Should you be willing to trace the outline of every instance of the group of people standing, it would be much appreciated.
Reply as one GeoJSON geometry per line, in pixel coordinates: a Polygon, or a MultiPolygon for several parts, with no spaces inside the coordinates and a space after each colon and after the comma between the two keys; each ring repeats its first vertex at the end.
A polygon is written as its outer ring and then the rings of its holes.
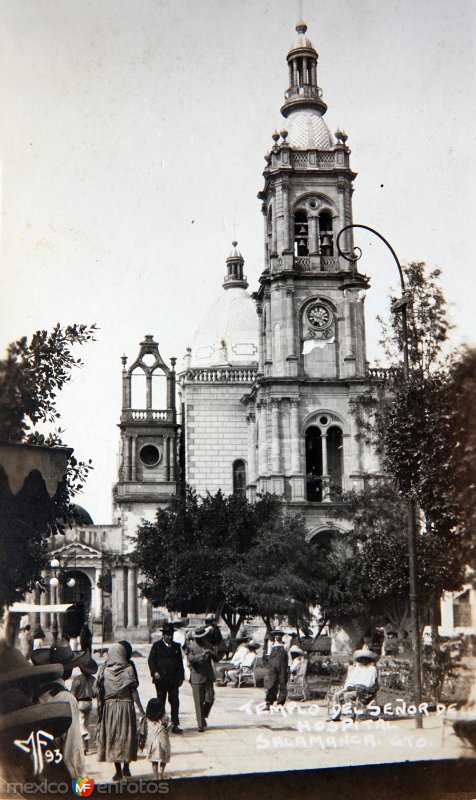
{"type": "MultiPolygon", "coordinates": [[[[61,701],[68,704],[72,722],[62,734],[60,743],[66,769],[73,779],[85,771],[84,756],[88,749],[93,702],[96,698],[98,720],[96,728],[97,759],[115,764],[114,782],[131,775],[130,763],[137,760],[139,748],[145,751],[155,778],[162,777],[171,754],[169,734],[181,735],[179,690],[185,679],[189,680],[192,689],[198,732],[204,732],[214,701],[215,663],[220,661],[222,636],[214,615],[207,615],[204,625],[185,633],[180,620],[164,623],[161,638],[152,645],[147,661],[156,696],[143,705],[138,692],[139,680],[131,644],[124,640],[110,646],[104,663],[99,667],[91,655],[92,638],[83,637],[84,650],[74,652],[68,640],[60,640],[50,647],[29,648],[30,631],[26,631],[20,644],[25,653],[21,658],[29,658],[37,670],[45,670],[46,665],[54,665],[46,683],[37,694],[37,701],[44,703],[61,701]],[[166,709],[167,701],[170,706],[170,721],[166,709]],[[71,689],[64,682],[71,678],[71,689]]],[[[266,703],[268,707],[274,702],[285,703],[288,672],[288,651],[283,644],[284,631],[273,631],[270,636],[268,671],[266,679],[266,703]]],[[[233,686],[237,685],[240,671],[252,668],[260,645],[248,639],[235,653],[225,678],[233,686]]]]}
{"type": "Polygon", "coordinates": [[[205,621],[205,626],[196,628],[187,637],[183,637],[183,645],[173,640],[176,629],[173,623],[165,623],[162,629],[162,638],[152,645],[148,661],[151,676],[156,688],[157,698],[164,706],[168,697],[171,710],[172,733],[181,734],[179,715],[179,689],[185,678],[184,656],[186,657],[188,672],[193,694],[198,731],[203,732],[207,726],[207,719],[214,702],[214,690],[215,672],[212,664],[219,661],[218,645],[221,640],[221,634],[214,617],[208,615],[205,621]]]}

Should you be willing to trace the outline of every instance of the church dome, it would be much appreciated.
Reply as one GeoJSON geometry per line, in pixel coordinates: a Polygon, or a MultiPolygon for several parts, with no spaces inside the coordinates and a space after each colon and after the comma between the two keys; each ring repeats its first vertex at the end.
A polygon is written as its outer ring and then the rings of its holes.
{"type": "Polygon", "coordinates": [[[328,150],[332,148],[334,144],[332,136],[320,112],[316,109],[298,108],[290,112],[286,120],[286,128],[288,132],[287,141],[292,148],[301,149],[319,149],[328,150]]]}
{"type": "Polygon", "coordinates": [[[94,525],[92,518],[87,510],[83,507],[78,504],[71,504],[71,510],[75,525],[84,526],[94,525]]]}
{"type": "Polygon", "coordinates": [[[194,368],[224,366],[249,366],[258,362],[258,318],[253,300],[242,286],[229,286],[220,296],[211,307],[204,317],[195,335],[192,348],[192,357],[190,366],[194,368]]]}

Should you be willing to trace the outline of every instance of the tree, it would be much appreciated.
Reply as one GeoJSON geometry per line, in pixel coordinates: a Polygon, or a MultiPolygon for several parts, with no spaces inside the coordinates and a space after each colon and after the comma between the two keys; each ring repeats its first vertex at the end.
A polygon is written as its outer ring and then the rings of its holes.
{"type": "Polygon", "coordinates": [[[316,601],[319,585],[311,547],[306,539],[307,529],[302,515],[291,515],[286,512],[281,501],[275,498],[268,500],[268,513],[259,526],[249,549],[242,554],[228,571],[227,577],[248,600],[249,605],[262,617],[269,632],[276,625],[276,618],[288,618],[291,625],[297,628],[309,622],[310,608],[316,601]]]}
{"type": "MultiPolygon", "coordinates": [[[[472,536],[464,506],[461,487],[467,484],[471,468],[468,462],[469,453],[464,441],[464,432],[468,426],[463,417],[468,407],[468,387],[475,384],[467,373],[463,379],[460,357],[444,362],[442,347],[451,326],[446,317],[446,303],[437,282],[441,271],[435,270],[428,275],[424,264],[415,263],[403,268],[411,300],[408,311],[409,375],[405,381],[400,363],[395,360],[403,344],[402,319],[395,313],[390,321],[383,324],[383,345],[394,369],[391,382],[372,387],[370,391],[358,399],[354,409],[361,434],[381,455],[385,472],[391,482],[387,491],[395,492],[397,499],[412,497],[419,511],[420,527],[418,546],[418,562],[420,569],[420,591],[425,601],[435,606],[443,590],[457,589],[463,581],[472,536]],[[461,389],[459,403],[455,389],[457,383],[461,389]],[[431,573],[439,578],[431,580],[431,573]]],[[[365,507],[369,499],[365,491],[359,499],[354,497],[351,504],[356,514],[365,507]]],[[[392,517],[386,514],[385,503],[378,513],[382,514],[391,538],[393,528],[392,517]]],[[[406,523],[394,502],[387,507],[399,517],[406,531],[406,523]]],[[[394,587],[394,593],[397,600],[403,587],[394,587]]],[[[371,548],[365,548],[362,552],[371,555],[371,548]]],[[[402,538],[402,555],[406,552],[402,538]]]]}
{"type": "MultiPolygon", "coordinates": [[[[407,522],[407,503],[391,481],[380,481],[361,492],[351,492],[343,496],[344,505],[339,515],[350,522],[352,527],[345,535],[348,554],[345,565],[345,584],[340,577],[342,593],[340,602],[332,608],[332,620],[345,625],[346,616],[356,618],[363,634],[371,625],[383,625],[390,622],[402,635],[410,619],[408,555],[407,522]]],[[[424,514],[419,521],[417,541],[417,563],[421,605],[424,611],[430,612],[443,590],[458,589],[464,573],[465,562],[457,545],[449,550],[446,538],[435,534],[424,514]]]]}
{"type": "Polygon", "coordinates": [[[246,499],[236,495],[225,496],[221,491],[201,498],[188,486],[184,494],[174,497],[166,509],[158,509],[155,523],[145,522],[138,528],[135,544],[134,560],[145,576],[145,581],[141,586],[143,593],[155,605],[162,605],[174,611],[197,613],[213,612],[222,616],[234,635],[239,628],[243,619],[251,610],[230,582],[225,582],[225,574],[239,554],[249,547],[262,508],[255,509],[247,503],[246,499]]]}
{"type": "Polygon", "coordinates": [[[208,494],[202,498],[189,488],[182,496],[174,498],[167,509],[158,509],[155,523],[145,522],[139,527],[135,541],[134,560],[146,577],[141,590],[155,605],[162,605],[173,611],[199,613],[212,611],[222,616],[234,638],[244,619],[260,613],[269,625],[275,616],[290,616],[296,621],[307,618],[309,604],[315,600],[309,556],[309,546],[305,540],[306,529],[302,518],[285,514],[280,499],[267,494],[252,505],[238,495],[208,494]]]}
{"type": "MultiPolygon", "coordinates": [[[[56,405],[57,392],[70,380],[73,367],[81,367],[81,360],[73,356],[72,347],[94,340],[96,326],[74,325],[62,328],[58,323],[50,334],[46,330],[37,331],[29,342],[25,336],[8,346],[5,358],[0,360],[0,441],[52,447],[64,446],[61,429],[45,434],[36,429],[37,424],[52,424],[60,418],[56,405]]],[[[0,608],[22,598],[41,578],[41,573],[48,561],[48,537],[51,533],[62,532],[66,523],[71,519],[71,499],[81,488],[91,467],[91,463],[78,462],[71,454],[65,479],[52,499],[47,496],[40,475],[30,473],[21,492],[13,497],[4,471],[0,469],[1,521],[3,531],[0,546],[0,608]]]]}

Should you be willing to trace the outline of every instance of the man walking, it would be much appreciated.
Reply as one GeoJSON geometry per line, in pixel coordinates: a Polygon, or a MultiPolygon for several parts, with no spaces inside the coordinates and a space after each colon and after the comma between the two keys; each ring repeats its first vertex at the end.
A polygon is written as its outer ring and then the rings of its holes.
{"type": "Polygon", "coordinates": [[[168,695],[171,711],[172,733],[179,734],[183,732],[179,725],[179,688],[182,684],[184,679],[184,671],[181,646],[173,641],[174,627],[172,623],[165,623],[162,629],[162,639],[153,644],[148,659],[148,663],[152,679],[156,687],[157,697],[164,706],[168,695]]]}
{"type": "Polygon", "coordinates": [[[214,686],[215,674],[212,662],[220,659],[209,639],[209,631],[202,626],[193,632],[187,647],[187,653],[190,670],[190,678],[193,694],[198,728],[198,732],[203,732],[207,726],[207,719],[214,701],[214,686]]]}
{"type": "Polygon", "coordinates": [[[265,709],[269,710],[270,706],[277,700],[277,705],[284,705],[286,700],[287,692],[288,656],[282,641],[285,632],[278,630],[273,630],[269,635],[271,643],[271,649],[268,658],[268,672],[265,679],[265,686],[266,690],[265,701],[265,709]]]}

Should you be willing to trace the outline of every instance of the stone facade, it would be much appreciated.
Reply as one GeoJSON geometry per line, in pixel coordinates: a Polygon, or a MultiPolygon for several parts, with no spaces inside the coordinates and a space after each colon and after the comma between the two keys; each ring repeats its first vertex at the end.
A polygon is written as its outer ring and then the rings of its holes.
{"type": "Polygon", "coordinates": [[[233,465],[239,460],[248,460],[248,435],[247,424],[241,399],[251,385],[251,378],[257,371],[242,369],[194,370],[185,374],[183,380],[184,410],[185,470],[185,479],[200,495],[207,492],[216,493],[219,489],[228,494],[233,492],[233,465]]]}

